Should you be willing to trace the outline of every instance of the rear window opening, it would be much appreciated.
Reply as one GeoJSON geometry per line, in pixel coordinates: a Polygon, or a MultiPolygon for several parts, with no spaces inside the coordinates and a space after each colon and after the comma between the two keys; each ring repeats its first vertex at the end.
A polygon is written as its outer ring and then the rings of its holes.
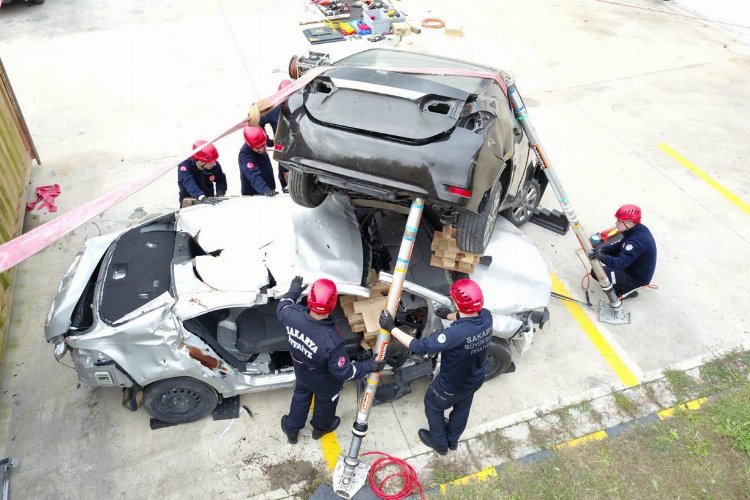
{"type": "Polygon", "coordinates": [[[105,258],[106,266],[104,271],[101,302],[99,308],[99,315],[105,323],[111,324],[166,292],[170,291],[171,279],[170,265],[173,257],[176,233],[163,224],[158,227],[150,225],[132,229],[122,234],[113,244],[105,258]]]}

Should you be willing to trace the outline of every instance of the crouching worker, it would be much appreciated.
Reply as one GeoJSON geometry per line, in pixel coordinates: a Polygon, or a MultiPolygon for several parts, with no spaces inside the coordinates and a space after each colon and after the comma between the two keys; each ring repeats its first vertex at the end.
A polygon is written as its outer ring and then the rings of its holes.
{"type": "MultiPolygon", "coordinates": [[[[636,289],[649,284],[655,271],[657,252],[655,241],[650,231],[641,221],[641,210],[637,205],[628,204],[620,207],[615,214],[616,222],[616,229],[624,236],[621,240],[591,251],[589,258],[597,258],[603,265],[604,269],[612,283],[615,292],[619,296],[627,295],[628,299],[638,296],[636,289]]],[[[593,269],[591,275],[596,279],[593,269]]]]}
{"type": "Polygon", "coordinates": [[[213,203],[217,201],[214,197],[223,197],[227,190],[227,179],[218,161],[219,155],[217,149],[206,141],[200,140],[193,143],[193,149],[203,146],[199,151],[195,152],[192,157],[179,164],[178,171],[179,200],[181,208],[200,202],[213,203]]]}
{"type": "Polygon", "coordinates": [[[441,455],[445,455],[449,449],[457,450],[458,441],[467,424],[474,394],[483,384],[485,377],[485,364],[488,346],[493,333],[491,312],[483,308],[483,294],[477,283],[469,279],[460,279],[451,286],[450,295],[458,312],[454,313],[446,308],[440,308],[435,313],[442,318],[455,321],[440,334],[416,339],[397,328],[390,312],[385,310],[381,313],[380,326],[389,332],[412,352],[418,354],[428,354],[441,353],[440,371],[427,390],[424,398],[425,412],[430,430],[420,429],[418,434],[421,441],[441,455]],[[449,418],[445,419],[445,411],[452,408],[449,418]]]}
{"type": "Polygon", "coordinates": [[[343,342],[330,315],[337,303],[337,290],[335,284],[327,279],[319,279],[311,287],[306,308],[296,302],[307,285],[302,286],[302,276],[295,276],[288,291],[277,305],[277,318],[286,329],[296,377],[295,387],[288,415],[283,415],[280,426],[291,444],[297,443],[299,432],[305,425],[313,395],[315,396],[315,405],[311,422],[313,428],[312,437],[318,439],[337,428],[341,419],[336,416],[336,409],[344,381],[359,379],[374,371],[382,371],[384,363],[371,360],[360,362],[350,362],[343,342]]]}

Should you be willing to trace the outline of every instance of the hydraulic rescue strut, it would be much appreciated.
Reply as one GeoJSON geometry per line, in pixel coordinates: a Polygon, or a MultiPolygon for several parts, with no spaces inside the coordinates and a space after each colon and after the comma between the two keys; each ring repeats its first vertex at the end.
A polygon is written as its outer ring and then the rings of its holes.
{"type": "MultiPolygon", "coordinates": [[[[557,198],[572,227],[581,247],[588,255],[593,248],[564,189],[561,184],[558,177],[542,147],[535,130],[530,121],[527,110],[512,78],[508,76],[505,80],[509,98],[513,107],[516,118],[521,125],[530,143],[557,198]]],[[[630,314],[622,312],[621,301],[615,291],[600,262],[595,258],[589,258],[592,268],[603,290],[607,295],[609,303],[601,299],[599,306],[599,320],[606,323],[617,324],[625,324],[630,323],[630,314]]]]}
{"type": "MultiPolygon", "coordinates": [[[[370,373],[367,379],[366,387],[356,419],[352,429],[352,441],[347,456],[341,455],[333,472],[333,490],[342,498],[351,499],[365,483],[370,466],[366,463],[361,463],[358,459],[361,443],[368,430],[368,420],[369,414],[380,378],[380,373],[370,373]]],[[[424,199],[418,198],[412,202],[408,216],[393,276],[387,299],[386,308],[395,316],[424,207],[424,199]]],[[[385,358],[386,350],[390,341],[390,332],[380,329],[375,346],[376,360],[381,361],[385,358]]]]}

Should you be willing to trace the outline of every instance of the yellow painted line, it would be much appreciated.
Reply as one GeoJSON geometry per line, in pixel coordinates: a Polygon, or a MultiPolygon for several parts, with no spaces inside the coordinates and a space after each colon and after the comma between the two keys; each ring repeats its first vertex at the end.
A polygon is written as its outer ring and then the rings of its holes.
{"type": "Polygon", "coordinates": [[[665,144],[661,142],[658,146],[667,154],[706,183],[713,188],[728,200],[747,214],[750,215],[750,204],[744,201],[723,185],[717,181],[682,155],[665,144]]]}
{"type": "Polygon", "coordinates": [[[329,471],[333,471],[341,454],[341,450],[335,430],[323,436],[320,441],[323,455],[329,469],[329,471]]]}
{"type": "MultiPolygon", "coordinates": [[[[562,300],[563,304],[568,310],[587,335],[591,341],[613,370],[623,384],[627,387],[632,387],[639,384],[637,378],[622,360],[621,360],[612,347],[578,304],[572,301],[562,300]]],[[[570,293],[556,275],[552,274],[552,290],[560,294],[570,296],[570,293]]]]}
{"type": "Polygon", "coordinates": [[[590,434],[554,446],[554,450],[558,451],[565,448],[571,448],[579,445],[585,443],[593,441],[599,441],[607,438],[607,434],[604,430],[600,430],[590,434]]]}
{"type": "Polygon", "coordinates": [[[489,467],[478,472],[440,485],[440,490],[443,494],[446,492],[447,486],[451,485],[456,486],[460,485],[464,485],[472,481],[482,481],[488,479],[488,478],[497,476],[497,473],[495,467],[489,467]]]}
{"type": "Polygon", "coordinates": [[[678,410],[697,410],[709,399],[705,397],[681,404],[676,407],[671,408],[657,412],[658,417],[663,420],[674,415],[678,410]]]}

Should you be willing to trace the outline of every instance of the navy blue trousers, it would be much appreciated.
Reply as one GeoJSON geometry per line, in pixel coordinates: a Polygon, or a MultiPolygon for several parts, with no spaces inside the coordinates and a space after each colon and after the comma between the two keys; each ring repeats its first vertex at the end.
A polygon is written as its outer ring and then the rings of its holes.
{"type": "Polygon", "coordinates": [[[425,411],[431,435],[434,442],[439,448],[446,448],[449,443],[453,444],[457,443],[467,424],[475,392],[480,388],[482,384],[467,392],[451,393],[444,390],[438,377],[429,387],[424,397],[425,411]],[[452,408],[446,425],[444,415],[445,411],[452,408]]]}
{"type": "MultiPolygon", "coordinates": [[[[616,294],[619,296],[623,295],[628,292],[641,286],[634,280],[630,276],[627,272],[621,269],[614,269],[603,266],[603,268],[608,277],[613,284],[613,288],[616,294]]],[[[596,280],[597,278],[592,268],[590,275],[596,280]]]]}
{"type": "Polygon", "coordinates": [[[287,427],[290,432],[296,432],[305,427],[307,418],[312,401],[313,395],[315,395],[315,404],[313,412],[313,416],[310,422],[313,428],[319,430],[326,430],[330,428],[336,415],[336,411],[339,399],[340,391],[333,396],[328,392],[319,392],[308,387],[298,376],[295,386],[287,421],[287,427]]]}

